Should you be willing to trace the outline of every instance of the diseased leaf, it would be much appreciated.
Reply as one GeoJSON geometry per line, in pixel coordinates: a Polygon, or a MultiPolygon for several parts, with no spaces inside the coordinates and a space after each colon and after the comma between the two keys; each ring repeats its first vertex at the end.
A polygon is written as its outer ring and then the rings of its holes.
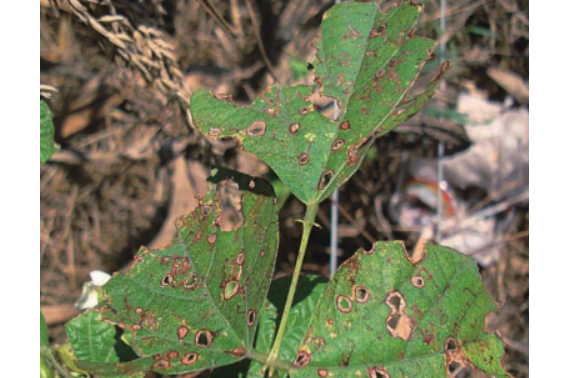
{"type": "Polygon", "coordinates": [[[485,333],[485,318],[489,312],[497,311],[497,306],[484,289],[475,261],[448,248],[428,245],[424,261],[414,262],[400,242],[378,243],[369,251],[361,250],[342,266],[323,294],[312,316],[309,329],[295,358],[295,369],[290,373],[293,378],[327,377],[344,378],[366,377],[370,378],[445,377],[457,367],[469,364],[494,377],[503,378],[508,376],[501,365],[504,349],[497,335],[485,333]]]}
{"type": "MultiPolygon", "coordinates": [[[[120,354],[120,349],[124,345],[118,340],[116,326],[102,321],[100,312],[89,310],[66,324],[66,331],[70,341],[72,350],[72,355],[67,355],[72,358],[71,368],[77,369],[75,366],[75,358],[77,366],[86,367],[87,371],[94,367],[98,369],[104,369],[105,366],[114,366],[121,361],[120,354]]],[[[137,375],[138,378],[143,377],[143,375],[137,375]]]]}
{"type": "Polygon", "coordinates": [[[263,159],[302,202],[312,204],[321,202],[356,172],[375,139],[389,132],[416,113],[434,93],[438,75],[424,93],[414,98],[408,98],[408,93],[425,63],[433,52],[435,41],[413,35],[421,10],[420,6],[404,2],[393,8],[389,14],[382,14],[377,3],[346,2],[333,7],[324,17],[321,33],[314,43],[319,52],[314,63],[316,80],[322,94],[337,99],[343,114],[337,120],[332,122],[315,110],[309,99],[313,89],[306,86],[284,87],[280,85],[272,86],[249,107],[243,107],[203,90],[195,92],[190,104],[196,128],[215,139],[234,138],[248,151],[263,159]]]}
{"type": "Polygon", "coordinates": [[[40,100],[40,163],[43,164],[50,159],[53,154],[58,151],[59,148],[57,144],[55,144],[53,140],[54,136],[54,128],[50,110],[48,106],[44,101],[40,100]]]}
{"type": "Polygon", "coordinates": [[[117,275],[104,287],[100,305],[103,319],[130,331],[129,344],[140,357],[133,368],[129,362],[116,367],[118,371],[133,372],[152,370],[165,374],[179,374],[223,366],[240,361],[246,357],[254,342],[260,313],[272,278],[278,241],[278,222],[274,192],[266,181],[252,178],[220,169],[209,181],[223,185],[211,185],[211,192],[202,198],[199,207],[192,213],[176,221],[179,235],[168,248],[151,251],[143,248],[137,255],[134,263],[127,272],[117,275]],[[221,205],[219,193],[222,187],[231,183],[238,184],[241,191],[238,209],[244,219],[243,225],[233,231],[224,231],[221,227],[221,205]]]}
{"type": "MultiPolygon", "coordinates": [[[[319,276],[301,276],[292,308],[289,322],[283,340],[281,352],[281,359],[285,361],[292,361],[295,357],[297,351],[308,328],[310,320],[316,305],[326,286],[327,279],[319,276]]],[[[275,339],[277,330],[279,326],[289,291],[292,277],[284,277],[273,282],[267,299],[260,315],[258,334],[254,350],[263,354],[268,355],[275,339]]],[[[255,361],[243,361],[236,365],[215,370],[211,378],[264,378],[266,372],[263,365],[255,361]]],[[[285,373],[280,371],[280,377],[284,377],[285,373]]]]}

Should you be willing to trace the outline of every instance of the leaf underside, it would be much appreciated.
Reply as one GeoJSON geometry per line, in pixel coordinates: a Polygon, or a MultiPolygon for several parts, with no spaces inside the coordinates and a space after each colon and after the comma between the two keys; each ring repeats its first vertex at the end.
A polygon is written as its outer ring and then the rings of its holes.
{"type": "Polygon", "coordinates": [[[49,160],[54,153],[58,151],[58,146],[53,141],[55,130],[54,132],[54,128],[50,110],[48,106],[45,102],[40,100],[40,163],[43,164],[49,160]]]}
{"type": "Polygon", "coordinates": [[[115,324],[131,333],[129,343],[138,356],[136,360],[97,370],[96,366],[89,366],[91,372],[108,375],[122,373],[131,374],[151,370],[164,374],[179,374],[214,368],[237,362],[245,358],[254,341],[260,313],[273,275],[279,230],[274,192],[266,181],[220,169],[209,181],[220,185],[211,185],[211,191],[201,199],[199,207],[192,213],[176,221],[179,235],[169,247],[159,250],[142,249],[127,272],[115,276],[103,289],[100,307],[103,320],[115,324]],[[241,188],[239,209],[244,221],[241,227],[228,231],[221,230],[221,206],[219,192],[222,186],[236,183],[241,188]]]}
{"type": "Polygon", "coordinates": [[[408,98],[408,93],[434,48],[435,41],[413,35],[422,8],[405,1],[386,14],[381,12],[377,3],[346,2],[333,7],[324,17],[321,33],[313,43],[318,52],[314,65],[315,79],[321,94],[337,99],[342,115],[335,121],[329,120],[315,109],[309,98],[314,93],[311,87],[303,86],[284,87],[276,84],[259,96],[250,107],[243,107],[203,90],[196,91],[191,100],[191,109],[194,122],[198,130],[215,139],[235,138],[243,148],[255,154],[267,163],[298,198],[307,205],[321,202],[346,181],[357,171],[375,139],[389,132],[420,110],[434,93],[438,75],[424,92],[415,98],[408,98]]]}
{"type": "Polygon", "coordinates": [[[297,354],[291,377],[296,378],[322,377],[349,378],[359,377],[380,378],[422,377],[427,378],[449,376],[456,367],[468,365],[495,377],[508,377],[501,363],[504,351],[502,343],[497,336],[485,332],[485,319],[488,313],[497,311],[497,306],[484,289],[476,264],[472,259],[448,248],[428,245],[424,259],[416,263],[407,253],[401,242],[377,243],[371,251],[361,250],[342,267],[330,283],[313,313],[308,331],[297,354]]]}

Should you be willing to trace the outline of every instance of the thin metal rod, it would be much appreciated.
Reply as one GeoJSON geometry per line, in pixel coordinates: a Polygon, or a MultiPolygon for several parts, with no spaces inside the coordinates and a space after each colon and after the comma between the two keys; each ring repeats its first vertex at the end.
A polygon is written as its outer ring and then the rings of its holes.
{"type": "MultiPolygon", "coordinates": [[[[444,142],[440,141],[438,147],[438,156],[437,177],[438,181],[437,212],[436,237],[436,242],[440,243],[442,236],[443,208],[442,193],[446,188],[446,184],[444,180],[444,168],[445,146],[444,142]]],[[[442,36],[441,34],[440,53],[440,64],[442,65],[446,59],[446,51],[445,36],[447,28],[447,0],[441,0],[441,15],[440,19],[442,36]]]]}
{"type": "MultiPolygon", "coordinates": [[[[330,271],[331,277],[335,274],[338,268],[338,238],[339,216],[339,191],[338,189],[331,195],[331,230],[330,247],[331,251],[330,258],[330,271]]],[[[334,120],[338,119],[340,115],[340,110],[338,106],[338,103],[335,99],[334,104],[334,120]]],[[[335,0],[335,4],[341,3],[341,0],[335,0]]]]}

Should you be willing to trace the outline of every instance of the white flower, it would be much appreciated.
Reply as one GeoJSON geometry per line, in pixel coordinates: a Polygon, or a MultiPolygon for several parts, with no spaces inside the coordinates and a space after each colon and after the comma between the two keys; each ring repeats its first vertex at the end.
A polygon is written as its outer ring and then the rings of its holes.
{"type": "Polygon", "coordinates": [[[97,306],[99,298],[100,292],[101,287],[105,285],[111,278],[110,274],[100,271],[94,271],[90,273],[91,281],[84,284],[82,294],[78,301],[75,303],[75,307],[81,310],[86,310],[91,309],[97,306]]]}

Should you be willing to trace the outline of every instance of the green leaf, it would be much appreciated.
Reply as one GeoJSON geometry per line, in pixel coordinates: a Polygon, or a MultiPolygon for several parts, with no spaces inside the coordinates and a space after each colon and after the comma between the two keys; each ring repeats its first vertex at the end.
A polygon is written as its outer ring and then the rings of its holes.
{"type": "Polygon", "coordinates": [[[422,95],[412,98],[407,97],[423,66],[433,52],[435,41],[413,35],[422,7],[406,2],[401,3],[388,14],[381,13],[378,3],[364,3],[346,2],[333,7],[324,17],[321,34],[314,43],[319,52],[314,63],[316,80],[322,94],[337,99],[342,112],[337,121],[331,121],[315,110],[309,99],[313,90],[306,86],[284,87],[276,84],[259,96],[251,107],[243,107],[203,90],[196,91],[191,100],[191,111],[197,129],[215,139],[234,138],[248,151],[263,159],[302,202],[312,204],[321,202],[356,172],[375,139],[389,132],[420,110],[434,93],[438,75],[422,95]]]}
{"type": "Polygon", "coordinates": [[[137,255],[134,263],[127,272],[115,276],[103,289],[101,300],[101,311],[105,320],[131,331],[130,345],[140,357],[133,368],[126,364],[117,367],[118,370],[137,371],[152,370],[165,374],[179,374],[219,367],[243,360],[251,349],[255,338],[259,315],[273,275],[279,230],[274,191],[266,181],[222,170],[209,180],[223,185],[211,185],[211,192],[201,199],[199,208],[177,221],[178,235],[169,247],[159,250],[142,249],[137,255]],[[235,182],[240,188],[240,204],[238,208],[244,220],[242,226],[235,230],[228,231],[221,229],[221,207],[220,190],[235,182]]]}
{"type": "Polygon", "coordinates": [[[446,377],[449,371],[461,365],[469,364],[491,376],[503,378],[508,376],[500,363],[504,352],[502,343],[497,336],[485,332],[485,316],[499,308],[484,289],[474,260],[445,247],[427,245],[425,260],[415,262],[400,242],[378,243],[369,251],[361,250],[342,266],[325,291],[313,313],[309,328],[295,359],[295,368],[291,373],[292,378],[325,377],[345,378],[366,377],[372,378],[433,377],[446,377]]]}
{"type": "MultiPolygon", "coordinates": [[[[326,286],[327,281],[324,277],[308,275],[300,277],[296,294],[292,308],[290,320],[284,336],[281,352],[281,360],[293,361],[306,332],[307,332],[310,320],[316,305],[326,286]]],[[[269,353],[276,336],[276,331],[279,326],[291,284],[292,277],[284,277],[273,282],[267,299],[261,313],[257,338],[255,346],[255,350],[265,355],[269,353]]],[[[264,378],[265,372],[263,365],[255,361],[243,361],[237,365],[215,370],[211,378],[226,378],[230,377],[239,378],[264,378]]]]}
{"type": "MultiPolygon", "coordinates": [[[[121,362],[121,348],[125,347],[120,341],[117,335],[116,326],[103,322],[101,315],[98,311],[91,310],[82,314],[66,324],[66,331],[70,341],[72,350],[72,355],[66,356],[76,360],[76,365],[88,371],[103,369],[108,366],[112,367],[121,362]]],[[[72,359],[71,368],[77,369],[72,359]]]]}
{"type": "Polygon", "coordinates": [[[47,324],[43,315],[40,310],[40,346],[48,346],[49,344],[49,338],[47,324]]]}
{"type": "Polygon", "coordinates": [[[44,101],[40,100],[40,163],[43,164],[50,159],[53,154],[59,150],[58,145],[54,143],[53,139],[54,137],[54,128],[50,110],[48,106],[44,101]]]}

